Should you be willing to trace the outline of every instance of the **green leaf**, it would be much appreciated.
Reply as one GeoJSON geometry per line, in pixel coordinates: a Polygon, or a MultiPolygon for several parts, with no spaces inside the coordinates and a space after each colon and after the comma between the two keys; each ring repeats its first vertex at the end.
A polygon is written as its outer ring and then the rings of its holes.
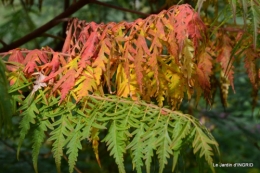
{"type": "Polygon", "coordinates": [[[144,149],[143,152],[144,153],[144,157],[146,168],[147,173],[150,173],[151,164],[154,153],[154,150],[156,150],[156,144],[157,140],[156,136],[157,134],[155,130],[148,130],[150,131],[146,131],[146,132],[143,136],[144,149]]]}
{"type": "Polygon", "coordinates": [[[256,49],[257,44],[257,40],[258,32],[260,21],[260,2],[257,0],[253,1],[255,0],[250,0],[252,13],[253,14],[252,18],[253,16],[253,24],[254,40],[254,48],[256,49]]]}
{"type": "Polygon", "coordinates": [[[200,127],[196,126],[195,129],[196,129],[195,138],[192,144],[193,148],[194,154],[198,153],[200,150],[199,157],[200,158],[202,158],[204,156],[206,161],[207,161],[212,171],[212,172],[216,172],[215,171],[212,165],[213,165],[213,148],[210,146],[213,145],[217,146],[217,144],[216,142],[209,139],[205,134],[200,127]]]}
{"type": "Polygon", "coordinates": [[[179,155],[180,155],[180,151],[178,150],[179,151],[174,151],[173,156],[173,160],[172,171],[173,173],[177,164],[179,155]]]}
{"type": "Polygon", "coordinates": [[[70,132],[69,132],[67,128],[70,128],[70,122],[67,118],[67,114],[65,114],[61,116],[60,119],[53,123],[53,126],[58,126],[50,133],[51,137],[49,139],[50,141],[54,141],[52,150],[56,165],[56,166],[58,173],[62,172],[61,171],[60,169],[61,161],[61,156],[63,156],[63,147],[66,145],[65,140],[65,135],[68,136],[70,132]]]}
{"type": "Polygon", "coordinates": [[[141,159],[144,157],[143,152],[144,148],[144,144],[142,140],[143,134],[145,133],[144,128],[144,123],[141,123],[139,128],[138,128],[130,135],[135,135],[131,143],[130,142],[126,148],[127,149],[131,149],[133,152],[133,158],[132,163],[133,161],[133,166],[135,169],[135,166],[138,173],[142,173],[143,160],[141,159]]]}
{"type": "Polygon", "coordinates": [[[82,149],[81,140],[81,132],[79,131],[75,131],[77,132],[73,133],[73,137],[72,138],[69,142],[67,146],[68,149],[67,154],[69,154],[68,160],[69,166],[69,172],[72,173],[77,160],[78,154],[78,150],[81,150],[82,149]]]}
{"type": "Polygon", "coordinates": [[[84,119],[86,123],[82,130],[82,138],[84,139],[88,139],[90,136],[93,124],[97,119],[97,115],[96,117],[97,113],[96,115],[97,110],[93,111],[90,117],[87,117],[84,119]]]}
{"type": "Polygon", "coordinates": [[[33,144],[32,148],[33,148],[32,154],[33,160],[33,166],[36,173],[38,173],[37,163],[38,159],[38,157],[40,150],[41,147],[45,137],[45,133],[43,132],[47,131],[47,127],[50,126],[50,123],[47,119],[46,121],[38,120],[38,123],[35,125],[38,126],[34,129],[33,138],[33,144]]]}
{"type": "Polygon", "coordinates": [[[20,123],[20,125],[19,127],[21,128],[19,141],[18,145],[17,154],[17,158],[19,158],[19,155],[20,149],[24,139],[30,128],[30,123],[35,123],[35,119],[36,117],[35,113],[39,113],[38,108],[36,106],[34,101],[29,105],[27,104],[27,100],[24,101],[25,105],[24,107],[25,111],[20,115],[23,117],[20,123]]]}
{"type": "Polygon", "coordinates": [[[106,142],[109,151],[111,156],[112,154],[115,159],[116,164],[117,162],[118,168],[120,173],[125,173],[124,160],[123,156],[125,152],[126,146],[126,137],[124,131],[119,129],[123,129],[123,127],[121,127],[118,124],[117,120],[113,120],[109,129],[109,131],[105,138],[102,141],[102,142],[106,142]]]}
{"type": "Polygon", "coordinates": [[[163,124],[159,129],[158,135],[159,134],[161,135],[158,137],[156,146],[157,148],[157,152],[156,152],[158,156],[160,169],[159,170],[160,173],[162,173],[166,164],[168,163],[167,159],[171,157],[169,156],[173,154],[171,147],[170,149],[171,139],[168,132],[168,125],[169,117],[167,118],[165,118],[163,119],[167,121],[160,124],[163,124]]]}
{"type": "Polygon", "coordinates": [[[178,120],[180,121],[175,121],[174,124],[174,128],[172,132],[173,139],[171,144],[171,148],[175,150],[178,150],[180,147],[182,143],[182,139],[186,137],[190,132],[191,128],[191,122],[186,120],[186,123],[185,120],[178,120]],[[184,121],[185,123],[182,122],[184,121]]]}

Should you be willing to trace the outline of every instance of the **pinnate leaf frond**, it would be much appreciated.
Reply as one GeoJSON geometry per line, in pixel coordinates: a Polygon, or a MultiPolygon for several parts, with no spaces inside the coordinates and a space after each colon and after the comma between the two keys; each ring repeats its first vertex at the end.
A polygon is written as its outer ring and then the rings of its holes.
{"type": "Polygon", "coordinates": [[[144,123],[141,123],[139,128],[138,128],[130,135],[134,135],[134,137],[132,141],[126,148],[127,149],[131,148],[132,151],[133,149],[133,167],[136,168],[137,172],[140,173],[142,172],[143,160],[144,155],[143,151],[145,147],[144,146],[144,142],[143,144],[142,140],[144,133],[144,123]]]}
{"type": "Polygon", "coordinates": [[[36,102],[32,102],[29,106],[28,100],[30,99],[26,99],[25,102],[24,100],[25,106],[20,108],[22,109],[20,110],[24,110],[21,108],[25,108],[25,111],[20,115],[23,117],[20,123],[20,125],[19,127],[21,128],[19,142],[17,152],[17,158],[19,158],[19,154],[21,146],[25,137],[27,134],[29,130],[31,125],[29,124],[33,123],[33,124],[35,123],[36,113],[39,114],[39,111],[35,103],[36,102]]]}
{"type": "MultiPolygon", "coordinates": [[[[65,142],[66,138],[64,137],[68,136],[69,132],[69,131],[67,128],[68,124],[70,124],[69,120],[67,118],[67,114],[62,114],[64,115],[61,115],[60,119],[55,122],[52,125],[57,127],[50,133],[51,137],[49,139],[50,141],[54,141],[55,142],[51,145],[53,146],[52,150],[56,165],[57,169],[57,170],[59,173],[61,172],[60,168],[61,162],[61,158],[63,155],[63,149],[66,144],[65,142]]],[[[78,146],[73,146],[76,147],[78,146]]]]}
{"type": "Polygon", "coordinates": [[[115,162],[117,163],[119,170],[121,173],[125,173],[125,169],[123,161],[124,161],[123,154],[124,156],[126,145],[126,135],[124,131],[125,129],[125,127],[119,124],[119,122],[115,120],[113,120],[109,129],[108,135],[102,140],[107,143],[108,149],[109,151],[110,149],[110,155],[113,155],[114,159],[115,157],[115,162]]]}
{"type": "Polygon", "coordinates": [[[73,133],[73,137],[71,139],[68,143],[67,147],[68,149],[66,153],[67,154],[69,155],[68,160],[69,168],[69,172],[72,173],[77,160],[79,150],[83,149],[82,148],[81,142],[80,137],[81,139],[81,132],[79,131],[77,131],[73,133]]]}
{"type": "Polygon", "coordinates": [[[33,140],[33,147],[32,145],[33,151],[32,149],[33,164],[35,172],[38,173],[38,169],[37,165],[38,157],[42,144],[43,143],[45,138],[46,138],[45,133],[47,131],[47,127],[50,126],[50,122],[48,120],[44,120],[44,121],[38,119],[35,125],[36,126],[38,126],[34,129],[33,140]]]}
{"type": "MultiPolygon", "coordinates": [[[[213,156],[218,155],[218,145],[206,128],[199,124],[197,119],[189,115],[176,111],[186,94],[189,100],[195,92],[198,99],[204,91],[205,97],[209,100],[210,83],[209,78],[211,74],[213,60],[209,56],[210,48],[205,45],[205,26],[195,11],[188,5],[175,6],[156,15],[152,15],[145,19],[138,19],[131,23],[124,22],[104,24],[88,23],[74,19],[70,25],[69,32],[64,45],[62,54],[55,52],[49,48],[44,48],[27,52],[19,51],[10,52],[9,64],[14,63],[9,68],[9,79],[12,85],[10,92],[19,92],[23,97],[17,100],[21,105],[20,110],[22,119],[20,123],[21,130],[18,153],[25,137],[29,130],[33,130],[33,160],[35,169],[37,170],[37,158],[40,147],[44,141],[44,133],[50,133],[45,136],[52,142],[52,150],[58,172],[61,173],[61,157],[68,154],[69,172],[73,172],[79,152],[82,148],[81,141],[86,140],[92,143],[96,157],[99,163],[98,146],[99,142],[105,142],[108,150],[118,166],[119,172],[125,173],[124,157],[131,149],[133,169],[142,172],[145,168],[147,172],[151,172],[152,159],[159,158],[159,173],[163,172],[168,163],[168,159],[173,158],[173,172],[184,149],[191,148],[201,161],[206,160],[212,169],[213,156]],[[40,83],[44,83],[44,87],[40,87],[27,97],[22,90],[32,91],[35,79],[40,83]],[[33,74],[44,74],[44,79],[38,81],[33,74]],[[99,134],[105,132],[105,137],[99,134]],[[168,103],[169,109],[164,107],[168,103]]],[[[228,70],[229,59],[223,55],[230,53],[231,44],[227,43],[226,47],[221,47],[218,58],[223,70],[228,70]]],[[[232,70],[227,77],[232,81],[232,70]]]]}

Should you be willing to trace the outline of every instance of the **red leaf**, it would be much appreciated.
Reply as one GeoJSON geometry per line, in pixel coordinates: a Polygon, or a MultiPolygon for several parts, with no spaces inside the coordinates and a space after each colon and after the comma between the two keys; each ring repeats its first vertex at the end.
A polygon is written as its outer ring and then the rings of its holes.
{"type": "Polygon", "coordinates": [[[65,33],[67,34],[62,50],[62,52],[65,53],[69,51],[70,43],[71,45],[71,41],[72,35],[71,37],[72,33],[72,29],[73,25],[71,23],[69,30],[65,33]]]}
{"type": "MultiPolygon", "coordinates": [[[[57,90],[59,88],[61,88],[61,98],[60,102],[62,102],[65,98],[69,91],[73,88],[75,81],[75,77],[76,71],[73,69],[72,69],[68,71],[67,72],[64,76],[63,75],[60,79],[54,86],[53,88],[53,92],[57,90]]],[[[47,79],[43,80],[46,81],[46,80],[47,79]]]]}
{"type": "Polygon", "coordinates": [[[30,63],[29,61],[25,67],[24,72],[25,73],[30,74],[34,72],[37,67],[37,63],[36,65],[35,61],[30,61],[30,63]]]}
{"type": "Polygon", "coordinates": [[[68,93],[73,87],[75,82],[74,73],[71,73],[64,82],[61,86],[61,98],[60,103],[63,99],[64,101],[64,99],[68,93]]]}
{"type": "Polygon", "coordinates": [[[188,27],[188,32],[189,36],[193,41],[194,46],[197,47],[198,45],[198,40],[203,38],[201,34],[205,33],[206,29],[206,27],[202,20],[199,17],[197,13],[194,13],[193,16],[193,20],[191,20],[188,24],[187,29],[188,27]]]}
{"type": "Polygon", "coordinates": [[[231,86],[232,86],[233,91],[235,91],[234,88],[233,80],[234,78],[233,74],[234,74],[233,68],[234,68],[232,64],[233,62],[233,57],[231,57],[231,50],[232,52],[231,42],[230,38],[225,34],[223,35],[219,35],[222,36],[220,43],[221,44],[220,49],[220,51],[217,57],[217,61],[220,62],[223,72],[227,74],[224,75],[226,75],[229,81],[231,86]]]}
{"type": "Polygon", "coordinates": [[[48,56],[43,52],[37,49],[30,51],[26,56],[23,62],[24,65],[25,63],[25,65],[30,61],[35,61],[39,63],[40,64],[44,63],[44,64],[48,62],[48,56]]]}
{"type": "Polygon", "coordinates": [[[251,46],[250,48],[246,49],[245,52],[245,58],[244,63],[245,61],[245,67],[249,77],[250,81],[255,88],[257,88],[257,83],[258,79],[257,81],[258,76],[257,72],[256,59],[258,57],[256,52],[255,51],[251,46]]]}
{"type": "Polygon", "coordinates": [[[159,18],[156,23],[156,29],[159,31],[157,33],[159,38],[165,41],[166,41],[166,39],[165,35],[166,35],[164,31],[165,26],[163,24],[161,21],[161,19],[159,18]]]}
{"type": "Polygon", "coordinates": [[[140,34],[137,40],[137,45],[135,46],[140,47],[138,46],[142,47],[147,56],[150,56],[150,52],[147,45],[145,38],[142,36],[140,34]]]}
{"type": "Polygon", "coordinates": [[[212,71],[212,59],[210,55],[205,51],[199,57],[199,61],[197,69],[198,80],[203,90],[209,91],[210,89],[210,83],[209,76],[211,75],[212,71]]]}
{"type": "Polygon", "coordinates": [[[173,21],[172,25],[173,25],[177,40],[177,44],[179,45],[180,49],[179,51],[181,52],[183,47],[184,41],[187,37],[188,37],[192,38],[195,49],[198,44],[198,40],[202,38],[201,37],[200,33],[203,33],[203,30],[205,30],[205,26],[201,19],[199,18],[198,14],[194,11],[190,5],[184,4],[185,5],[174,6],[170,9],[168,11],[168,16],[170,16],[171,17],[169,21],[173,21]]]}
{"type": "Polygon", "coordinates": [[[81,62],[79,64],[81,65],[79,66],[84,68],[86,64],[86,62],[90,62],[91,57],[94,55],[95,47],[96,49],[96,44],[95,44],[97,40],[97,32],[93,32],[89,35],[91,36],[88,38],[86,43],[84,43],[83,52],[81,55],[81,62]]]}
{"type": "Polygon", "coordinates": [[[8,52],[11,52],[11,54],[8,60],[8,62],[15,62],[22,63],[24,59],[24,57],[19,49],[15,49],[8,52]]]}
{"type": "Polygon", "coordinates": [[[50,65],[52,68],[52,72],[56,72],[59,68],[60,63],[59,60],[59,53],[57,52],[56,51],[53,55],[52,62],[51,60],[50,65]]]}
{"type": "Polygon", "coordinates": [[[46,77],[43,82],[49,81],[51,79],[55,77],[56,77],[59,73],[60,75],[63,70],[61,67],[59,70],[54,73],[53,72],[49,74],[50,75],[46,77]]]}
{"type": "MultiPolygon", "coordinates": [[[[15,49],[10,51],[9,50],[9,54],[11,51],[11,54],[8,60],[8,62],[15,62],[22,63],[24,61],[24,57],[20,50],[19,49],[15,49]]],[[[7,65],[6,68],[7,66],[7,70],[11,71],[15,71],[16,67],[12,65],[7,65]]]]}

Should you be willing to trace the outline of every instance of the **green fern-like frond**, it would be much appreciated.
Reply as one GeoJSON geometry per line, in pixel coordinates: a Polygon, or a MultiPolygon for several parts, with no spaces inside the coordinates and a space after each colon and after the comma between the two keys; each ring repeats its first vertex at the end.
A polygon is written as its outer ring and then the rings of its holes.
{"type": "Polygon", "coordinates": [[[76,163],[78,155],[78,151],[82,149],[81,140],[80,141],[81,136],[81,132],[79,131],[75,131],[77,132],[73,133],[73,137],[72,138],[69,142],[67,146],[68,150],[66,154],[69,154],[68,160],[69,166],[69,172],[72,173],[73,171],[73,169],[76,163]]]}
{"type": "Polygon", "coordinates": [[[150,130],[149,131],[145,131],[147,132],[142,136],[144,136],[143,139],[144,150],[143,150],[145,162],[146,168],[147,173],[150,173],[150,171],[153,155],[154,157],[154,151],[156,148],[156,135],[157,135],[156,131],[150,130]]]}
{"type": "Polygon", "coordinates": [[[253,26],[254,40],[254,48],[256,48],[257,42],[258,31],[260,22],[260,1],[258,0],[250,0],[251,9],[252,13],[253,26]]]}
{"type": "Polygon", "coordinates": [[[65,141],[66,140],[65,137],[70,133],[68,129],[69,128],[71,127],[70,122],[67,118],[67,114],[65,114],[61,116],[59,120],[58,120],[52,124],[54,127],[57,126],[50,134],[52,136],[48,139],[51,141],[54,141],[52,150],[54,157],[57,169],[57,170],[59,173],[61,172],[60,168],[61,162],[61,156],[63,156],[63,149],[66,144],[65,141]]]}
{"type": "Polygon", "coordinates": [[[173,138],[171,145],[171,148],[174,150],[179,150],[182,144],[182,139],[186,137],[186,136],[190,134],[191,126],[191,122],[189,121],[185,121],[187,122],[183,121],[179,120],[180,121],[175,121],[172,126],[173,126],[173,130],[172,134],[173,134],[172,138],[173,138]]]}
{"type": "Polygon", "coordinates": [[[36,114],[35,113],[39,114],[39,111],[35,103],[37,101],[33,101],[29,106],[27,100],[24,101],[25,104],[17,111],[22,110],[26,110],[20,115],[23,117],[20,123],[20,125],[19,127],[21,128],[19,142],[17,152],[17,158],[19,158],[19,154],[21,146],[26,135],[30,129],[31,123],[35,123],[36,114]]]}
{"type": "Polygon", "coordinates": [[[178,151],[174,151],[173,156],[173,162],[172,167],[172,171],[173,173],[177,164],[180,153],[180,150],[176,150],[178,151]]]}
{"type": "Polygon", "coordinates": [[[160,167],[159,172],[162,173],[166,164],[168,163],[167,158],[168,160],[173,153],[171,148],[170,147],[171,141],[172,141],[169,134],[168,130],[169,130],[168,128],[170,117],[163,117],[159,120],[163,121],[163,123],[157,123],[161,125],[162,126],[158,127],[159,132],[157,133],[160,135],[157,140],[157,147],[158,147],[157,151],[159,162],[160,167]]]}
{"type": "Polygon", "coordinates": [[[106,127],[98,124],[97,120],[98,116],[100,120],[101,117],[101,121],[102,123],[102,118],[105,113],[110,109],[110,107],[106,107],[106,105],[104,105],[104,102],[96,102],[96,100],[89,98],[88,98],[85,103],[82,104],[88,103],[88,106],[90,106],[90,109],[84,109],[84,112],[83,112],[80,110],[76,111],[79,113],[84,117],[85,125],[82,130],[82,139],[89,139],[91,133],[92,127],[94,127],[100,129],[106,129],[106,127]],[[107,110],[103,112],[99,112],[99,109],[103,109],[105,106],[107,109],[107,110]],[[95,104],[95,101],[97,105],[93,104],[93,101],[95,104]]]}
{"type": "Polygon", "coordinates": [[[140,123],[140,127],[135,130],[131,135],[134,135],[134,137],[130,144],[125,148],[127,149],[131,148],[132,151],[133,149],[133,158],[132,163],[133,161],[133,166],[135,169],[135,166],[138,173],[142,173],[143,159],[144,156],[143,151],[145,147],[144,148],[144,143],[142,141],[143,136],[145,132],[144,129],[145,124],[144,123],[140,123]]]}
{"type": "Polygon", "coordinates": [[[125,127],[116,120],[113,120],[109,129],[109,131],[107,135],[103,140],[107,144],[108,148],[109,151],[110,149],[110,155],[114,155],[112,156],[115,158],[115,162],[119,165],[118,166],[120,173],[125,173],[124,162],[123,164],[124,159],[123,156],[125,152],[126,144],[126,136],[124,130],[125,132],[125,127]]]}
{"type": "MultiPolygon", "coordinates": [[[[69,100],[60,104],[59,97],[44,97],[45,93],[49,91],[46,87],[42,92],[38,90],[35,94],[35,98],[29,103],[30,94],[22,103],[22,105],[18,111],[22,111],[22,119],[20,124],[21,130],[21,134],[18,151],[20,148],[23,140],[29,130],[33,130],[33,161],[35,170],[37,171],[37,159],[39,151],[44,139],[44,134],[50,130],[49,141],[53,141],[52,150],[58,172],[60,172],[61,158],[64,154],[64,149],[67,148],[66,154],[68,155],[69,171],[72,172],[76,163],[79,151],[82,149],[81,141],[86,139],[95,143],[99,141],[105,142],[110,153],[115,159],[120,173],[125,173],[124,160],[124,155],[131,149],[133,168],[141,173],[145,166],[147,173],[151,172],[150,170],[152,161],[155,152],[159,161],[159,172],[163,172],[169,158],[173,158],[173,171],[183,150],[190,146],[201,161],[205,159],[212,169],[213,156],[218,155],[218,146],[216,142],[209,132],[193,117],[180,112],[174,111],[141,101],[133,101],[129,99],[124,99],[111,95],[102,96],[90,95],[82,99],[76,104],[74,99],[69,100]],[[108,129],[108,132],[105,137],[101,138],[100,131],[108,129]],[[38,105],[42,105],[42,107],[38,109],[38,105]]],[[[98,145],[93,145],[96,157],[98,161],[98,145]]]]}
{"type": "Polygon", "coordinates": [[[33,151],[32,149],[33,164],[35,172],[38,173],[37,163],[38,157],[40,150],[40,149],[45,138],[45,136],[44,132],[47,131],[47,127],[50,126],[50,122],[47,120],[43,121],[40,119],[38,119],[37,122],[38,123],[34,126],[38,126],[34,129],[33,138],[33,147],[32,145],[33,151]]]}
{"type": "Polygon", "coordinates": [[[215,171],[212,165],[213,161],[213,149],[211,145],[216,145],[218,144],[214,141],[209,139],[206,135],[202,130],[200,127],[196,126],[195,127],[196,132],[194,140],[192,144],[194,148],[194,150],[193,150],[195,154],[198,153],[200,158],[202,158],[204,156],[206,161],[207,161],[212,171],[212,172],[216,172],[215,171]]]}

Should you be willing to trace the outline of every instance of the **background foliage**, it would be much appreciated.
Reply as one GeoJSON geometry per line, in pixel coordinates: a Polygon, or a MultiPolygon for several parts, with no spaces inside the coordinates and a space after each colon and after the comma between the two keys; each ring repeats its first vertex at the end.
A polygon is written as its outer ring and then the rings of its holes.
{"type": "MultiPolygon", "coordinates": [[[[257,87],[251,87],[249,83],[254,80],[252,74],[250,79],[245,75],[251,67],[244,68],[244,55],[238,50],[247,50],[254,52],[252,47],[247,47],[248,43],[255,43],[257,49],[258,40],[256,33],[259,22],[254,14],[258,13],[257,9],[248,8],[248,15],[243,16],[245,8],[241,3],[234,4],[234,1],[230,2],[230,6],[224,6],[225,2],[219,1],[214,1],[216,6],[210,6],[214,2],[206,1],[201,8],[198,1],[198,6],[201,10],[201,14],[204,21],[207,22],[212,31],[221,28],[228,30],[227,37],[230,38],[238,37],[241,30],[240,26],[245,27],[243,21],[245,17],[249,21],[247,29],[249,35],[245,34],[241,42],[237,41],[219,40],[219,42],[213,43],[213,47],[217,47],[224,43],[228,43],[232,49],[232,54],[237,55],[233,63],[234,69],[234,81],[236,93],[229,93],[229,98],[227,101],[223,89],[225,82],[220,83],[216,82],[216,91],[213,103],[209,112],[202,100],[196,108],[194,98],[188,101],[184,100],[181,106],[181,110],[194,116],[200,119],[201,123],[206,125],[212,132],[219,144],[223,163],[244,162],[254,162],[254,168],[224,168],[217,169],[217,172],[230,172],[231,169],[235,172],[259,172],[260,165],[256,162],[259,158],[259,125],[257,120],[259,117],[259,105],[257,87]],[[236,16],[236,25],[232,16],[236,16]],[[221,107],[226,106],[225,110],[221,107]],[[248,97],[252,94],[252,98],[248,97]]],[[[53,1],[48,2],[47,0],[42,3],[41,12],[38,11],[39,5],[36,1],[32,6],[18,3],[5,12],[4,14],[11,13],[10,18],[4,18],[5,23],[1,27],[2,41],[9,43],[24,35],[41,24],[36,21],[48,21],[51,17],[50,12],[53,1]],[[29,22],[24,26],[18,24],[23,20],[29,22]],[[18,28],[11,25],[16,25],[20,27],[19,32],[15,32],[18,28]],[[27,15],[27,19],[20,18],[27,15]],[[15,11],[10,9],[14,7],[15,11]],[[25,12],[26,15],[20,15],[25,12]],[[10,30],[14,27],[14,31],[10,30]],[[10,12],[15,12],[15,15],[10,12]]],[[[105,22],[114,21],[118,22],[124,20],[132,21],[138,17],[129,13],[121,12],[114,9],[92,4],[86,6],[73,15],[88,21],[105,22]]],[[[117,4],[124,7],[141,11],[146,13],[153,12],[159,12],[160,10],[178,2],[168,1],[155,1],[147,2],[138,1],[127,3],[123,1],[107,1],[111,4],[117,4]]],[[[63,42],[62,38],[53,37],[53,35],[59,35],[62,37],[62,25],[60,24],[42,36],[44,38],[37,38],[33,42],[29,42],[24,47],[32,49],[41,47],[47,45],[62,50],[58,42],[63,42]],[[46,37],[51,36],[51,38],[46,37]]],[[[90,143],[82,143],[83,152],[79,156],[77,165],[80,169],[95,172],[101,171],[96,163],[94,154],[90,143]]],[[[48,160],[52,160],[49,151],[50,144],[46,143],[40,153],[39,170],[45,170],[41,166],[47,164],[55,173],[53,162],[48,160]]],[[[108,154],[104,146],[100,145],[100,149],[104,156],[100,158],[103,172],[117,172],[117,167],[112,161],[108,162],[108,154]]],[[[23,170],[31,172],[32,166],[30,156],[30,140],[26,140],[21,150],[21,160],[25,162],[29,167],[23,166],[23,170]]],[[[194,157],[191,151],[186,151],[186,155],[183,156],[183,162],[178,164],[180,168],[186,167],[187,171],[194,172],[197,168],[194,157]]],[[[4,152],[1,158],[5,158],[3,164],[3,171],[11,172],[23,162],[18,162],[14,167],[10,165],[16,158],[11,158],[9,152],[4,152]]],[[[17,147],[13,140],[6,140],[2,139],[2,147],[8,151],[12,152],[17,147]]],[[[55,2],[54,14],[61,10],[63,5],[55,2]]],[[[14,141],[17,139],[19,130],[16,124],[13,136],[14,141]]],[[[153,160],[155,163],[152,171],[157,172],[158,168],[156,164],[157,160],[153,160]]],[[[241,1],[249,7],[254,7],[249,5],[253,1],[241,1]]],[[[13,117],[13,123],[17,124],[19,117],[13,117]]],[[[126,165],[127,172],[132,170],[131,165],[126,165]]],[[[217,79],[220,79],[221,73],[215,73],[217,79]]],[[[62,168],[65,173],[68,169],[65,164],[62,168]]],[[[255,63],[259,68],[259,61],[257,57],[255,63]]],[[[195,7],[196,2],[188,2],[195,7]]],[[[216,71],[221,72],[218,68],[216,71]]]]}

